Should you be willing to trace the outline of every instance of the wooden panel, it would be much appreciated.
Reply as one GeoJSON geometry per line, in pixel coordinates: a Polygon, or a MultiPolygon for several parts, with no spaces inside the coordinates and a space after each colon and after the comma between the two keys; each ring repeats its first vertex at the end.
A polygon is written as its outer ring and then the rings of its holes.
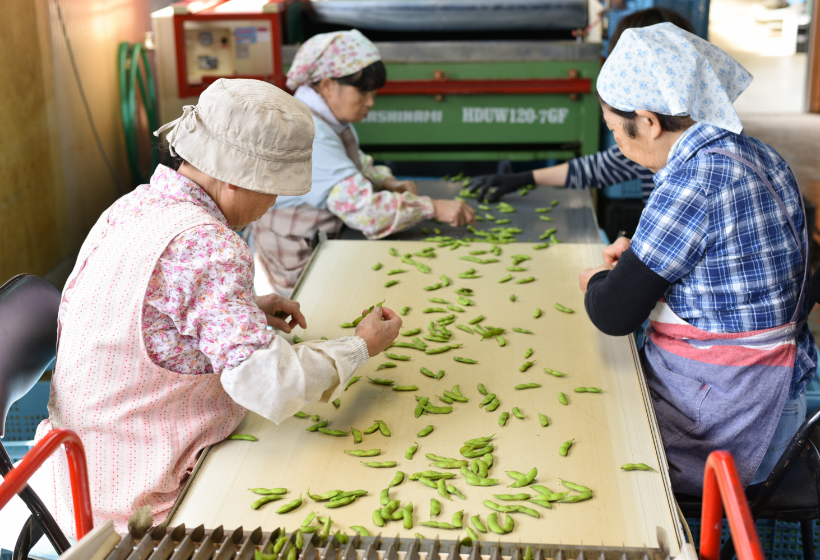
{"type": "MultiPolygon", "coordinates": [[[[356,447],[350,437],[335,438],[305,431],[311,420],[289,419],[278,426],[250,412],[237,431],[258,435],[259,443],[227,441],[213,447],[182,501],[173,523],[275,528],[283,525],[293,530],[312,509],[332,515],[336,529],[360,524],[377,533],[370,516],[396,469],[369,469],[342,452],[346,449],[382,448],[381,460],[395,460],[407,474],[427,469],[426,452],[456,458],[464,440],[496,433],[495,465],[490,473],[501,481],[493,488],[471,487],[460,474],[454,482],[468,500],[444,501],[440,520],[449,521],[455,512],[464,508],[468,517],[477,513],[486,521],[489,511],[481,501],[509,491],[505,471],[538,468],[537,482],[558,492],[561,477],[593,488],[595,499],[577,504],[557,504],[553,510],[541,510],[541,520],[516,513],[516,530],[505,539],[523,542],[595,545],[657,546],[657,527],[668,535],[675,556],[679,540],[668,499],[670,486],[661,449],[652,435],[653,415],[647,413],[629,339],[601,335],[583,312],[583,297],[577,286],[577,271],[600,262],[600,245],[559,245],[535,252],[530,244],[505,245],[499,263],[480,265],[456,258],[486,245],[473,244],[469,249],[439,250],[437,258],[426,261],[434,273],[409,272],[387,277],[388,269],[409,267],[387,253],[391,244],[401,252],[416,251],[429,244],[421,242],[367,242],[333,241],[322,245],[297,295],[310,325],[302,338],[337,337],[352,333],[336,325],[357,317],[362,309],[386,297],[388,308],[411,307],[402,329],[425,328],[428,321],[442,314],[422,314],[430,296],[455,302],[454,287],[473,287],[475,305],[458,314],[457,322],[464,324],[481,313],[486,316],[484,323],[507,328],[505,347],[449,326],[462,348],[433,356],[411,349],[393,349],[412,358],[393,369],[374,371],[385,358],[375,357],[358,373],[420,386],[417,395],[433,397],[458,383],[470,402],[454,405],[453,414],[414,417],[415,393],[400,393],[361,380],[342,396],[339,411],[329,404],[313,404],[304,411],[332,419],[331,428],[365,430],[376,418],[386,421],[394,433],[390,439],[375,433],[356,447]],[[345,508],[331,510],[309,500],[291,514],[276,514],[277,503],[253,512],[249,505],[256,499],[247,487],[289,487],[288,500],[310,491],[367,489],[370,495],[345,508]],[[516,252],[533,256],[526,273],[513,273],[518,279],[532,274],[537,280],[529,284],[499,283],[516,252]],[[478,381],[500,397],[501,407],[493,413],[479,409],[478,381]],[[618,468],[626,462],[646,462],[665,474],[624,472],[618,468]],[[510,418],[505,428],[498,427],[499,413],[520,407],[526,419],[510,418]],[[519,371],[525,349],[532,348],[536,365],[523,374],[519,371]],[[454,284],[430,293],[420,289],[437,281],[445,273],[454,284]],[[420,366],[447,372],[441,381],[430,380],[419,373],[420,366]],[[457,280],[457,274],[474,266],[484,277],[474,280],[457,280]],[[572,390],[580,385],[602,387],[603,394],[576,394],[572,390]],[[404,450],[415,441],[421,445],[413,461],[404,459],[404,450]],[[559,444],[575,437],[569,457],[559,457],[559,444]],[[525,382],[542,383],[541,388],[516,392],[514,385],[525,382]],[[455,363],[454,355],[478,359],[477,366],[455,363]],[[426,438],[417,438],[416,433],[430,423],[436,430],[426,438]],[[544,366],[569,374],[563,379],[544,374],[544,366]],[[565,315],[554,308],[557,301],[579,312],[565,315]],[[558,404],[558,391],[568,394],[569,406],[558,404]],[[537,413],[550,417],[550,426],[541,428],[537,413]],[[512,326],[533,330],[534,336],[512,332],[512,326]],[[394,288],[382,287],[388,278],[401,280],[394,288]],[[385,265],[378,273],[370,269],[377,261],[385,265]],[[539,319],[532,317],[536,306],[544,311],[539,319]]],[[[407,481],[390,491],[390,497],[415,503],[415,523],[429,519],[430,498],[440,498],[436,491],[416,482],[407,481]]],[[[441,531],[417,526],[409,532],[395,522],[383,530],[387,534],[420,532],[430,538],[441,531]]]]}

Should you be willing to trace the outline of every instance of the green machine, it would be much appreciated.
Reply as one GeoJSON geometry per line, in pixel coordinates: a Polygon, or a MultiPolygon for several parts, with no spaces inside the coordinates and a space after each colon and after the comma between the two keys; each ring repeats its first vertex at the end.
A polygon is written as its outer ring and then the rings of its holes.
{"type": "MultiPolygon", "coordinates": [[[[601,64],[601,44],[571,39],[570,30],[585,27],[589,20],[586,0],[326,0],[307,2],[289,8],[289,37],[292,43],[318,32],[355,27],[376,42],[387,69],[388,81],[365,120],[355,126],[363,150],[378,160],[401,161],[481,161],[502,160],[521,161],[564,159],[594,153],[599,150],[600,109],[595,93],[595,83],[601,64]],[[296,15],[309,24],[298,30],[296,15]]],[[[282,45],[282,63],[287,69],[294,57],[297,45],[282,45]]]]}

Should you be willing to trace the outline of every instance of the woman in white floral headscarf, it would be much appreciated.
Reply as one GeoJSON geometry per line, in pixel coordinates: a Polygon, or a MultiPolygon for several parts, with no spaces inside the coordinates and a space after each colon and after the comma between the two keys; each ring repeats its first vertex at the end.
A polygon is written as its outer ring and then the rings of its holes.
{"type": "Polygon", "coordinates": [[[357,30],[315,35],[298,50],[288,75],[287,87],[295,91],[295,97],[306,104],[313,115],[316,131],[313,147],[313,179],[311,192],[305,196],[280,198],[275,207],[253,226],[253,241],[257,273],[257,291],[265,292],[266,283],[281,295],[288,295],[311,256],[310,240],[318,229],[334,235],[344,225],[362,231],[368,239],[377,239],[410,227],[426,219],[433,219],[459,226],[475,221],[472,209],[461,201],[437,200],[417,195],[416,185],[410,181],[398,181],[388,167],[373,165],[373,159],[361,152],[353,123],[360,122],[373,106],[376,90],[385,84],[386,72],[377,47],[357,30]]]}
{"type": "Polygon", "coordinates": [[[805,322],[808,311],[808,240],[801,194],[790,167],[773,148],[742,133],[743,125],[732,104],[753,79],[745,69],[721,49],[668,23],[625,31],[596,81],[605,119],[624,155],[656,173],[655,184],[633,239],[622,238],[604,250],[605,265],[582,272],[579,280],[590,319],[605,333],[625,336],[649,318],[651,324],[641,353],[670,469],[671,480],[676,493],[701,494],[705,460],[713,449],[728,449],[734,456],[743,486],[763,482],[806,416],[806,387],[813,377],[817,358],[813,337],[805,322]]]}

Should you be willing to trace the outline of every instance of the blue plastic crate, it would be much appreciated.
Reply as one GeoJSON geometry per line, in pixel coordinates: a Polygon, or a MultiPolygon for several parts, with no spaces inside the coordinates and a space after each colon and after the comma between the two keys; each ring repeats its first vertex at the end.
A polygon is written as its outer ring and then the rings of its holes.
{"type": "MultiPolygon", "coordinates": [[[[770,560],[803,560],[802,542],[799,523],[793,523],[766,519],[768,520],[757,520],[756,525],[759,538],[765,557],[770,560]]],[[[700,533],[700,519],[687,519],[694,541],[695,548],[699,549],[700,533]]],[[[820,546],[820,533],[816,519],[812,525],[814,537],[815,556],[820,546]]],[[[728,522],[724,518],[721,533],[721,546],[727,542],[729,535],[728,522]]]]}
{"type": "Polygon", "coordinates": [[[38,426],[42,420],[48,417],[47,407],[50,393],[50,381],[40,381],[22,398],[13,404],[6,419],[5,437],[1,440],[13,461],[19,460],[30,448],[38,426]]]}

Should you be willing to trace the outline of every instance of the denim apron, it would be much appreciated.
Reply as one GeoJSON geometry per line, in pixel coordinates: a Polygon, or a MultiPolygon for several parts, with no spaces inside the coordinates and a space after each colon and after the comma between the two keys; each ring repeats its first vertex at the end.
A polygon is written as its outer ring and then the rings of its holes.
{"type": "MultiPolygon", "coordinates": [[[[719,448],[733,453],[742,484],[746,487],[750,483],[768,448],[787,398],[797,353],[796,336],[805,325],[806,317],[801,315],[810,282],[810,271],[804,247],[808,247],[807,232],[799,235],[783,201],[761,170],[737,154],[721,149],[706,149],[702,154],[719,153],[750,167],[761,179],[786,216],[796,243],[800,249],[804,265],[803,279],[797,305],[789,322],[782,326],[750,332],[732,333],[710,333],[695,327],[677,316],[662,299],[650,314],[650,324],[646,332],[643,363],[670,469],[671,482],[675,492],[693,495],[701,495],[705,463],[709,453],[719,448]]],[[[809,358],[801,351],[801,359],[809,358]]]]}

